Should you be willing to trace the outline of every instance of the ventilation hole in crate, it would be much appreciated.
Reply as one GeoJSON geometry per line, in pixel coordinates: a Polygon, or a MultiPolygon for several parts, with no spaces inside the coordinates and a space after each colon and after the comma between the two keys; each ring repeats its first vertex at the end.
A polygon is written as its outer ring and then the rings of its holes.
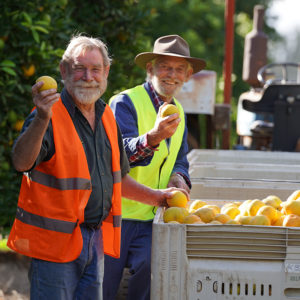
{"type": "Polygon", "coordinates": [[[202,283],[199,279],[197,282],[197,291],[199,294],[202,290],[202,283]]]}
{"type": "Polygon", "coordinates": [[[272,285],[269,285],[269,296],[272,296],[272,285]]]}
{"type": "Polygon", "coordinates": [[[223,295],[225,292],[225,285],[226,284],[222,283],[222,291],[221,291],[223,295]]]}
{"type": "Polygon", "coordinates": [[[253,284],[252,289],[253,294],[255,297],[256,293],[256,284],[253,284]]]}
{"type": "Polygon", "coordinates": [[[239,282],[237,285],[237,295],[240,295],[241,291],[241,287],[239,282]]]}
{"type": "Polygon", "coordinates": [[[160,262],[160,266],[162,270],[166,270],[167,269],[166,265],[167,265],[166,261],[167,263],[167,253],[166,251],[162,251],[161,254],[160,262]]]}
{"type": "Polygon", "coordinates": [[[261,296],[264,296],[264,285],[262,283],[261,288],[261,296]]]}
{"type": "Polygon", "coordinates": [[[218,292],[218,283],[216,280],[213,284],[213,292],[216,293],[218,292]]]}
{"type": "Polygon", "coordinates": [[[173,251],[171,252],[170,265],[170,269],[173,271],[177,271],[177,251],[173,251]]]}
{"type": "Polygon", "coordinates": [[[245,295],[248,295],[248,284],[245,284],[245,295]]]}
{"type": "Polygon", "coordinates": [[[230,283],[229,286],[229,294],[232,295],[233,290],[232,286],[233,287],[232,283],[230,283]]]}

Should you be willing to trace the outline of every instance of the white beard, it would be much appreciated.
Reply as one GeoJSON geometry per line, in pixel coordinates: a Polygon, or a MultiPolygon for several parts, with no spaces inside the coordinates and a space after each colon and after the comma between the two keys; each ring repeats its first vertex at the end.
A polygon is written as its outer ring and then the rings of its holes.
{"type": "Polygon", "coordinates": [[[160,95],[166,97],[172,97],[181,89],[183,84],[179,85],[175,88],[170,95],[168,94],[167,93],[165,89],[158,79],[159,78],[155,75],[154,74],[151,78],[151,82],[156,92],[160,95]]]}
{"type": "Polygon", "coordinates": [[[103,94],[106,90],[107,84],[107,79],[104,80],[100,83],[94,81],[92,82],[86,82],[82,80],[75,82],[75,83],[70,80],[68,77],[65,81],[65,85],[67,89],[72,96],[75,100],[82,104],[91,104],[96,102],[103,94]]]}

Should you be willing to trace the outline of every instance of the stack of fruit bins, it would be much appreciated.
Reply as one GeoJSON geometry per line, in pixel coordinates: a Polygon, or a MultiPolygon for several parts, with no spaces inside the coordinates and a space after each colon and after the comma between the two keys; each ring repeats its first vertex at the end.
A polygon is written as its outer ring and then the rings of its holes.
{"type": "MultiPolygon", "coordinates": [[[[180,300],[185,299],[217,300],[230,299],[267,299],[271,300],[300,299],[300,228],[266,226],[194,224],[181,224],[163,223],[164,208],[159,208],[153,223],[152,264],[151,299],[176,299],[180,300]]],[[[233,200],[221,200],[217,201],[206,199],[209,204],[221,206],[233,200]]]]}
{"type": "MultiPolygon", "coordinates": [[[[199,299],[203,300],[244,299],[268,299],[273,300],[300,299],[300,228],[294,227],[243,225],[184,224],[164,223],[163,218],[164,209],[159,209],[153,223],[151,299],[179,299],[199,299]]],[[[300,153],[249,151],[213,150],[192,150],[187,157],[190,163],[190,173],[193,187],[191,191],[191,199],[201,199],[209,204],[221,207],[230,202],[237,201],[245,201],[249,199],[263,199],[270,195],[276,195],[284,201],[290,196],[292,192],[300,189],[299,175],[300,171],[300,153]]]]}
{"type": "Polygon", "coordinates": [[[194,149],[188,153],[188,158],[191,167],[196,163],[203,162],[207,162],[222,163],[226,162],[245,163],[252,163],[273,164],[300,165],[300,157],[299,153],[295,152],[275,152],[264,151],[226,150],[216,150],[198,149],[194,149]]]}

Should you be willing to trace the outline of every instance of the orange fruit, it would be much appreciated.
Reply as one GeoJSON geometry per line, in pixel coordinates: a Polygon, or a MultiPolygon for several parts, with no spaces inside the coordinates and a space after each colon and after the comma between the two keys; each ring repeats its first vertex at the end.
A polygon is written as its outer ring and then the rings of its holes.
{"type": "Polygon", "coordinates": [[[285,203],[284,203],[283,207],[285,214],[295,214],[299,216],[300,216],[300,200],[299,198],[296,200],[292,200],[285,203]]]}
{"type": "Polygon", "coordinates": [[[282,226],[287,227],[300,227],[300,218],[299,216],[294,214],[290,214],[290,215],[285,216],[285,218],[284,218],[282,226]]]}
{"type": "Polygon", "coordinates": [[[35,66],[32,64],[28,66],[24,66],[22,67],[23,73],[25,76],[26,77],[32,77],[30,76],[34,75],[35,71],[35,66]]]}
{"type": "Polygon", "coordinates": [[[218,221],[222,223],[223,224],[224,224],[230,220],[231,219],[229,215],[220,213],[218,213],[214,218],[215,221],[218,221]]]}
{"type": "Polygon", "coordinates": [[[223,225],[223,223],[219,221],[215,220],[212,221],[208,223],[210,224],[221,225],[223,225]]]}
{"type": "Polygon", "coordinates": [[[230,220],[224,224],[228,225],[240,225],[240,223],[236,220],[230,219],[232,220],[230,220]]]}
{"type": "Polygon", "coordinates": [[[299,197],[300,199],[300,190],[295,190],[287,199],[286,201],[293,201],[298,199],[299,197]]]}
{"type": "Polygon", "coordinates": [[[258,199],[255,199],[253,200],[247,204],[247,212],[249,216],[254,216],[256,215],[258,210],[259,210],[259,208],[265,205],[262,201],[258,199]]]}
{"type": "Polygon", "coordinates": [[[208,223],[214,220],[215,215],[216,215],[215,211],[211,208],[206,207],[202,207],[198,209],[193,213],[200,217],[203,222],[208,223]]]}
{"type": "Polygon", "coordinates": [[[206,207],[211,208],[216,212],[214,213],[218,214],[220,213],[220,207],[216,205],[205,205],[202,207],[206,207]]]}
{"type": "Polygon", "coordinates": [[[188,213],[187,209],[186,209],[182,207],[171,207],[166,209],[163,215],[163,219],[165,223],[167,223],[171,221],[178,221],[176,222],[182,223],[184,219],[189,213],[188,213]]]}
{"type": "Polygon", "coordinates": [[[161,117],[166,117],[172,114],[177,113],[179,114],[179,109],[174,105],[172,104],[168,104],[164,106],[161,110],[161,117]]]}
{"type": "Polygon", "coordinates": [[[234,219],[238,214],[239,216],[240,212],[239,208],[236,207],[238,206],[233,205],[232,206],[222,207],[221,212],[222,213],[227,215],[232,219],[234,219]]]}
{"type": "Polygon", "coordinates": [[[183,222],[181,223],[188,224],[193,224],[193,223],[201,221],[202,222],[201,218],[198,216],[194,214],[190,214],[190,215],[184,217],[183,222]]]}
{"type": "Polygon", "coordinates": [[[249,223],[249,225],[257,225],[270,226],[271,224],[270,220],[269,219],[269,218],[264,215],[257,215],[252,217],[249,223]]]}
{"type": "Polygon", "coordinates": [[[167,203],[169,207],[187,207],[188,200],[185,194],[182,192],[178,190],[176,191],[172,191],[172,197],[168,199],[167,198],[167,203]]]}
{"type": "Polygon", "coordinates": [[[192,213],[198,209],[199,208],[203,207],[203,206],[208,204],[204,201],[198,199],[193,201],[192,201],[189,206],[189,212],[192,213]]]}
{"type": "Polygon", "coordinates": [[[39,92],[50,89],[57,89],[57,83],[55,79],[49,76],[43,76],[39,77],[36,81],[36,83],[42,81],[44,84],[40,87],[39,92]]]}
{"type": "Polygon", "coordinates": [[[263,205],[265,206],[260,207],[256,215],[264,215],[269,218],[270,222],[272,223],[276,221],[278,217],[278,214],[276,209],[272,206],[268,205],[263,205]]]}

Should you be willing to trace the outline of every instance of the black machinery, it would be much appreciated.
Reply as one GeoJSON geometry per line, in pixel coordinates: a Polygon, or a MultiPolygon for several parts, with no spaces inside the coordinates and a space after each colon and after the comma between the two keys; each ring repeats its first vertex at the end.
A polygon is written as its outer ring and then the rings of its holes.
{"type": "Polygon", "coordinates": [[[243,93],[239,98],[237,114],[237,133],[239,137],[237,148],[242,149],[284,151],[300,151],[300,64],[291,62],[267,64],[267,37],[263,30],[264,7],[257,4],[254,8],[253,26],[253,30],[247,34],[245,41],[243,68],[243,80],[251,85],[250,91],[243,93]]]}
{"type": "Polygon", "coordinates": [[[254,89],[240,96],[238,107],[238,113],[237,130],[240,137],[240,144],[249,149],[258,150],[289,151],[300,151],[300,64],[294,63],[274,63],[262,67],[258,72],[257,78],[263,87],[254,89]]]}

